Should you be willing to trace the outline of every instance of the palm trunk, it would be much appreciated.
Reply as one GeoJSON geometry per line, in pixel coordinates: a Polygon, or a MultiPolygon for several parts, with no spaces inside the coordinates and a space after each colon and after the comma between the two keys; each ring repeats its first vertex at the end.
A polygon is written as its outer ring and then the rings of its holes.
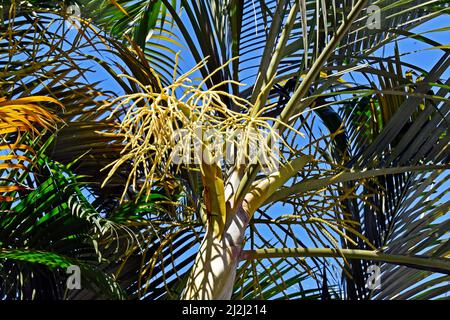
{"type": "Polygon", "coordinates": [[[213,234],[212,228],[208,228],[199,250],[184,291],[182,295],[182,299],[191,300],[229,300],[231,297],[240,255],[242,250],[245,232],[249,220],[247,214],[243,209],[239,209],[225,230],[221,239],[213,234]]]}

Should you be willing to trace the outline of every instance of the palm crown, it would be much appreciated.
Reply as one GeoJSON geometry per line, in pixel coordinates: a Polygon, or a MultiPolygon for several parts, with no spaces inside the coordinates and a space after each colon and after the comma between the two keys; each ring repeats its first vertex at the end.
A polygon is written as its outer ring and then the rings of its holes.
{"type": "MultiPolygon", "coordinates": [[[[134,1],[85,0],[71,3],[40,1],[3,3],[0,43],[0,132],[2,136],[0,159],[0,297],[6,299],[58,298],[225,299],[285,298],[338,299],[423,299],[443,297],[448,291],[448,240],[449,92],[448,69],[450,62],[449,47],[414,29],[449,12],[445,1],[296,1],[184,0],[134,1]],[[436,53],[436,61],[428,68],[409,63],[401,44],[412,39],[436,53]],[[198,161],[176,163],[174,134],[182,129],[191,137],[201,131],[199,144],[189,142],[187,154],[198,161]],[[216,161],[223,148],[217,136],[204,138],[208,129],[229,141],[229,148],[242,156],[236,161],[216,161]],[[72,264],[81,267],[82,290],[67,290],[65,269],[72,264]],[[373,270],[380,274],[381,288],[368,285],[373,270]],[[79,5],[82,17],[68,17],[67,6],[79,5]],[[256,141],[256,152],[248,152],[250,141],[256,141]],[[280,142],[274,153],[271,140],[280,142]]],[[[432,32],[445,33],[444,27],[432,32]]]]}

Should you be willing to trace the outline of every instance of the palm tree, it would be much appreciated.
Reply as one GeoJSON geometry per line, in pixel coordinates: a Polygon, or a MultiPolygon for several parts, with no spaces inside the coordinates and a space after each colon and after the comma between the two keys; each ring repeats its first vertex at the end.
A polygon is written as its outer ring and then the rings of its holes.
{"type": "MultiPolygon", "coordinates": [[[[49,65],[47,74],[31,73],[27,61],[11,64],[19,70],[5,70],[2,91],[14,93],[8,99],[27,96],[40,90],[39,96],[51,96],[66,108],[59,115],[66,125],[54,134],[44,134],[37,142],[51,144],[52,153],[40,146],[45,159],[63,164],[61,172],[90,177],[86,185],[93,200],[76,190],[57,198],[70,208],[74,198],[97,219],[106,218],[142,240],[121,237],[127,249],[108,252],[112,239],[101,241],[106,261],[96,266],[98,284],[113,282],[122,293],[114,297],[206,299],[255,298],[347,298],[351,299],[436,298],[448,292],[448,202],[446,198],[448,167],[448,80],[444,80],[450,61],[448,47],[412,30],[449,10],[443,1],[376,1],[382,20],[378,30],[369,26],[368,1],[165,1],[91,1],[78,1],[93,20],[83,22],[68,51],[54,52],[54,59],[47,60],[39,49],[27,59],[49,65]],[[173,135],[179,128],[195,134],[199,122],[201,131],[213,129],[223,135],[240,128],[244,135],[232,141],[232,149],[245,150],[253,132],[266,134],[257,154],[246,154],[237,163],[214,162],[216,140],[201,140],[201,158],[195,164],[175,163],[173,135]],[[407,62],[400,48],[403,39],[414,39],[441,53],[438,60],[428,70],[407,62]],[[119,89],[108,91],[110,85],[82,77],[88,70],[79,61],[92,63],[103,69],[119,89]],[[373,266],[381,268],[381,289],[366,286],[373,266]],[[274,136],[281,141],[278,157],[271,154],[268,142],[274,136]],[[268,153],[270,173],[256,159],[268,153]],[[22,85],[8,88],[9,77],[20,77],[22,85]],[[188,72],[178,60],[193,61],[196,67],[188,72]],[[115,220],[116,212],[127,212],[124,219],[115,220]],[[303,289],[302,282],[315,284],[314,289],[303,289]],[[42,86],[49,81],[62,85],[42,86]]],[[[68,38],[65,34],[47,27],[33,37],[44,46],[68,38]]],[[[30,7],[21,9],[19,16],[31,17],[30,11],[48,10],[32,20],[37,25],[53,16],[54,8],[30,7]]],[[[14,261],[34,262],[22,251],[7,250],[0,258],[14,261]]],[[[9,54],[24,59],[10,38],[1,41],[9,54]]],[[[95,290],[80,291],[70,298],[95,298],[95,290]]],[[[22,210],[20,205],[3,202],[8,212],[22,210]]],[[[13,17],[14,24],[33,26],[30,20],[13,17]]],[[[92,225],[89,231],[96,240],[105,236],[92,225]]],[[[31,176],[27,188],[45,183],[31,176]]],[[[37,263],[49,266],[45,255],[37,263]]],[[[29,48],[34,41],[18,41],[29,48]]],[[[77,255],[72,259],[84,266],[77,255]]],[[[50,253],[60,252],[48,246],[50,253]]]]}

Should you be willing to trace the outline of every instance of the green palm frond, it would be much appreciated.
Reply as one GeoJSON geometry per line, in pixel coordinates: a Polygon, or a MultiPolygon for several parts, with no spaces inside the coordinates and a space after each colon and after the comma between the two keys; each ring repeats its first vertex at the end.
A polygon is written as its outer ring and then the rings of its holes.
{"type": "Polygon", "coordinates": [[[13,299],[61,299],[65,297],[66,270],[71,264],[81,268],[82,286],[111,298],[119,298],[124,297],[120,287],[111,275],[98,271],[98,265],[106,262],[114,257],[104,249],[120,240],[113,237],[121,235],[126,240],[125,236],[129,237],[122,228],[103,218],[89,207],[83,195],[82,186],[69,171],[59,164],[51,162],[46,158],[37,158],[36,162],[39,169],[39,178],[33,191],[23,195],[13,203],[1,202],[0,271],[2,298],[13,299]]]}

